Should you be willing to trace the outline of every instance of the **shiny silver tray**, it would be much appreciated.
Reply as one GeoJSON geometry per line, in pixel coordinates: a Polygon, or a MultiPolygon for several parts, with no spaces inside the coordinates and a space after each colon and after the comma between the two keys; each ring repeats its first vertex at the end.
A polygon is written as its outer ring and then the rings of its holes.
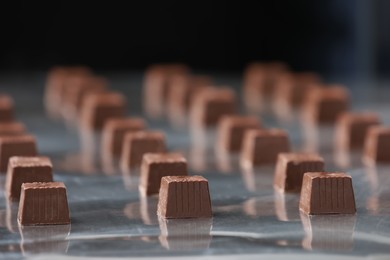
{"type": "MultiPolygon", "coordinates": [[[[390,166],[364,166],[361,162],[359,152],[349,155],[333,152],[332,129],[324,127],[314,130],[301,125],[295,114],[288,120],[279,120],[271,113],[261,114],[265,126],[283,127],[288,129],[295,150],[319,150],[326,160],[326,168],[330,171],[337,170],[346,171],[352,175],[357,205],[357,215],[315,216],[310,217],[300,214],[298,207],[299,194],[283,194],[273,191],[273,167],[265,167],[253,170],[240,169],[238,155],[227,155],[214,150],[215,132],[173,127],[169,120],[149,120],[149,128],[165,130],[167,137],[169,150],[183,152],[188,159],[191,173],[205,176],[209,181],[214,215],[213,219],[165,220],[159,219],[156,214],[157,197],[140,198],[138,190],[139,172],[121,172],[117,167],[117,162],[102,159],[99,152],[99,135],[79,131],[73,125],[50,120],[45,115],[42,103],[44,73],[32,73],[25,75],[13,74],[0,76],[1,91],[12,94],[16,101],[18,118],[26,124],[30,132],[37,136],[40,153],[52,157],[55,170],[55,180],[66,182],[73,224],[66,226],[20,227],[16,219],[18,205],[7,200],[3,191],[0,196],[0,257],[5,259],[27,257],[54,259],[60,258],[99,257],[134,257],[151,258],[167,256],[238,259],[286,259],[353,259],[357,258],[390,259],[390,166]]],[[[109,74],[114,89],[118,89],[127,95],[130,101],[129,115],[141,116],[141,74],[118,74],[109,74]]],[[[354,110],[374,109],[381,113],[385,122],[390,123],[389,116],[385,113],[390,106],[380,99],[381,95],[372,93],[363,100],[355,99],[354,110]]],[[[238,77],[221,77],[216,80],[236,87],[240,85],[238,77]]],[[[355,88],[352,94],[359,98],[366,88],[355,88]]],[[[4,190],[4,176],[0,176],[0,189],[4,190]]],[[[386,90],[376,89],[382,93],[387,94],[386,90]]]]}

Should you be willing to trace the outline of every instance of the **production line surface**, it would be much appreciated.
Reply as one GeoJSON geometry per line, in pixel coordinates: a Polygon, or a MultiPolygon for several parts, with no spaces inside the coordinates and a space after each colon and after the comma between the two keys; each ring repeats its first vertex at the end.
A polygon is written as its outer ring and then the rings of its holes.
{"type": "MultiPolygon", "coordinates": [[[[122,172],[115,166],[119,163],[100,159],[99,136],[80,132],[70,125],[51,121],[45,116],[42,104],[44,75],[37,73],[23,77],[1,76],[1,91],[13,95],[16,105],[17,119],[25,123],[29,131],[37,136],[39,153],[52,158],[54,166],[54,179],[65,183],[68,189],[68,197],[72,220],[72,226],[19,227],[17,221],[17,204],[9,202],[2,191],[0,199],[0,257],[9,258],[52,253],[68,256],[138,257],[143,256],[209,256],[218,257],[246,255],[278,256],[303,254],[311,258],[320,258],[327,254],[359,257],[390,254],[390,167],[366,167],[361,164],[359,154],[350,157],[352,164],[346,171],[352,175],[358,213],[354,216],[317,216],[310,218],[300,214],[298,207],[299,195],[275,193],[273,186],[273,168],[265,167],[254,171],[241,169],[238,164],[238,157],[216,153],[214,149],[215,131],[204,132],[191,129],[173,129],[167,120],[148,120],[150,129],[165,130],[169,150],[183,152],[188,160],[191,174],[204,175],[209,181],[213,210],[213,220],[196,219],[163,221],[158,219],[156,212],[157,198],[140,199],[138,188],[139,172],[122,172]]],[[[298,120],[287,122],[276,121],[274,115],[266,114],[261,117],[265,126],[287,128],[294,150],[311,149],[318,145],[324,158],[326,171],[345,170],[340,163],[344,156],[333,153],[332,130],[324,127],[316,135],[305,134],[298,120]]],[[[141,116],[141,74],[115,74],[110,76],[112,87],[126,94],[130,104],[129,115],[141,116]]],[[[381,98],[390,92],[382,89],[366,93],[364,88],[353,88],[353,107],[356,111],[369,109],[379,112],[385,124],[390,122],[385,110],[390,108],[381,98]]],[[[220,76],[216,81],[238,87],[240,83],[239,78],[220,76]]],[[[2,188],[6,176],[1,176],[0,180],[2,188]]]]}

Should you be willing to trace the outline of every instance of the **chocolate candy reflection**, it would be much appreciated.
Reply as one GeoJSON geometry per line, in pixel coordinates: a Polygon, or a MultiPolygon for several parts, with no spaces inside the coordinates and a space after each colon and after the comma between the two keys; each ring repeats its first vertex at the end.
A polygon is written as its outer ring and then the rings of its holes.
{"type": "Polygon", "coordinates": [[[301,219],[306,235],[302,242],[302,247],[307,250],[318,250],[341,251],[351,251],[353,248],[353,236],[356,220],[356,215],[330,215],[310,216],[305,214],[301,214],[301,219]]]}
{"type": "Polygon", "coordinates": [[[56,226],[19,226],[19,229],[21,236],[20,248],[24,256],[27,256],[39,254],[57,254],[66,253],[68,249],[69,244],[69,240],[67,238],[70,232],[71,225],[60,225],[56,226]]]}
{"type": "Polygon", "coordinates": [[[167,219],[159,218],[159,222],[161,234],[159,237],[160,242],[162,246],[169,250],[196,250],[207,249],[209,246],[212,238],[211,234],[212,223],[212,219],[167,219]]]}

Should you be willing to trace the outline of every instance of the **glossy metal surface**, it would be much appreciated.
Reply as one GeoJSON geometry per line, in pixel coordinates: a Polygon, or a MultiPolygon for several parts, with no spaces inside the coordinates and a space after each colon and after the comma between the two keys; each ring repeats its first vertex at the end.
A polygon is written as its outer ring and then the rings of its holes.
{"type": "MultiPolygon", "coordinates": [[[[390,166],[367,167],[361,164],[360,153],[355,153],[349,158],[344,154],[334,153],[332,149],[332,130],[328,128],[315,129],[302,126],[296,118],[288,122],[275,120],[275,115],[262,115],[265,126],[278,126],[288,128],[295,150],[319,150],[326,160],[326,169],[331,170],[345,170],[352,175],[358,214],[350,216],[308,216],[300,214],[298,207],[299,194],[283,194],[273,191],[273,166],[253,170],[240,168],[237,155],[228,155],[214,150],[215,133],[211,131],[205,132],[192,129],[175,129],[165,120],[149,121],[149,127],[166,130],[169,150],[182,152],[188,157],[191,174],[201,174],[209,180],[214,214],[213,219],[169,220],[158,219],[156,213],[157,197],[140,198],[138,188],[139,172],[122,172],[117,169],[117,163],[106,159],[100,160],[99,135],[79,131],[71,125],[52,121],[45,117],[41,102],[44,76],[39,74],[24,78],[3,76],[0,81],[3,91],[15,95],[18,118],[25,123],[30,131],[37,136],[40,153],[51,157],[54,163],[56,181],[63,181],[67,186],[72,219],[72,226],[20,227],[16,219],[18,205],[7,200],[3,191],[0,197],[0,257],[5,258],[35,257],[47,254],[57,254],[66,257],[142,257],[181,256],[220,258],[258,258],[324,259],[337,256],[341,259],[363,258],[369,256],[375,258],[390,259],[390,166]]],[[[140,90],[141,78],[139,74],[125,76],[119,74],[111,76],[113,88],[124,92],[129,98],[131,105],[129,115],[140,115],[140,90]]],[[[382,113],[389,107],[379,102],[374,105],[382,113]]],[[[230,82],[238,87],[239,81],[222,77],[220,82],[230,82]]],[[[373,100],[357,103],[363,109],[373,104],[373,100]]],[[[4,176],[0,176],[2,188],[4,184],[4,176]]],[[[384,121],[390,123],[385,116],[384,121]]]]}

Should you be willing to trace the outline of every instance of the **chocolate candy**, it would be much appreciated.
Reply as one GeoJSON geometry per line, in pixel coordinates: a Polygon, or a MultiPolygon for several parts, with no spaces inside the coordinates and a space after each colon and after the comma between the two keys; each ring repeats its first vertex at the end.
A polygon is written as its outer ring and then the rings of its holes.
{"type": "Polygon", "coordinates": [[[369,163],[390,163],[390,155],[389,151],[390,147],[390,128],[382,126],[371,126],[368,130],[364,146],[364,159],[369,163]]]}
{"type": "Polygon", "coordinates": [[[161,186],[159,196],[158,210],[157,213],[160,217],[167,218],[212,218],[212,210],[208,182],[203,176],[166,176],[161,179],[161,186]]]}
{"type": "Polygon", "coordinates": [[[44,101],[46,109],[49,114],[55,118],[59,118],[61,115],[61,110],[63,101],[64,93],[68,80],[70,76],[79,76],[90,75],[92,74],[91,70],[87,67],[83,66],[76,66],[72,67],[56,67],[50,70],[48,74],[46,85],[44,101]]]}
{"type": "Polygon", "coordinates": [[[160,188],[161,178],[165,176],[179,176],[188,175],[187,165],[187,161],[181,154],[177,153],[148,153],[144,154],[142,162],[141,171],[140,190],[142,194],[147,195],[158,194],[160,188]]]}
{"type": "Polygon", "coordinates": [[[187,113],[187,112],[191,106],[193,99],[192,99],[197,93],[203,89],[212,85],[212,79],[207,76],[198,76],[194,75],[180,74],[181,75],[176,75],[172,78],[172,82],[170,88],[168,99],[168,110],[170,114],[179,111],[183,113],[187,113]]]}
{"type": "Polygon", "coordinates": [[[52,163],[48,157],[37,157],[39,156],[29,157],[14,156],[9,159],[8,169],[6,179],[6,188],[8,195],[10,199],[20,199],[21,186],[23,183],[40,182],[53,182],[52,163]]]}
{"type": "Polygon", "coordinates": [[[323,158],[316,154],[294,153],[279,153],[275,171],[274,186],[277,190],[289,192],[299,192],[301,191],[303,175],[307,172],[322,172],[324,169],[324,162],[323,158]]]}
{"type": "Polygon", "coordinates": [[[63,95],[62,113],[64,116],[72,119],[79,116],[80,111],[84,104],[87,95],[93,93],[98,93],[105,92],[108,88],[108,83],[106,79],[102,77],[95,76],[89,75],[78,75],[74,76],[70,76],[66,82],[66,88],[64,88],[63,95]]]}
{"type": "Polygon", "coordinates": [[[26,133],[26,130],[25,125],[19,122],[7,122],[5,123],[0,123],[0,136],[7,136],[18,135],[22,135],[26,133]]]}
{"type": "Polygon", "coordinates": [[[332,85],[332,86],[321,88],[315,88],[308,92],[308,94],[305,99],[304,110],[304,115],[306,118],[308,120],[319,123],[334,123],[340,115],[348,110],[350,101],[349,94],[347,88],[339,85],[332,85]]]}
{"type": "Polygon", "coordinates": [[[0,172],[4,172],[7,170],[9,158],[13,156],[36,156],[37,154],[36,141],[34,136],[28,135],[22,135],[18,136],[0,136],[0,172]]]}
{"type": "Polygon", "coordinates": [[[125,134],[124,142],[121,159],[121,165],[123,170],[130,169],[141,165],[143,156],[146,153],[161,153],[166,152],[165,135],[161,132],[157,131],[153,132],[132,132],[125,134]]]}
{"type": "Polygon", "coordinates": [[[122,94],[114,92],[107,92],[103,93],[95,93],[91,94],[86,97],[84,106],[82,107],[81,114],[82,125],[88,129],[99,130],[103,128],[105,121],[111,118],[120,118],[125,116],[127,111],[127,103],[126,99],[122,94]]]}
{"type": "Polygon", "coordinates": [[[242,166],[247,167],[266,165],[275,164],[279,153],[288,152],[290,151],[290,145],[288,136],[287,132],[281,129],[269,129],[265,130],[261,129],[250,129],[245,132],[244,136],[244,140],[240,159],[242,166]]]}
{"type": "Polygon", "coordinates": [[[343,113],[338,119],[336,123],[335,142],[336,148],[344,151],[348,151],[351,149],[362,149],[364,145],[365,138],[369,127],[380,124],[380,120],[377,114],[371,113],[343,113]]]}
{"type": "Polygon", "coordinates": [[[234,152],[240,151],[242,146],[244,136],[244,132],[249,129],[256,129],[261,127],[260,121],[257,117],[251,116],[223,116],[218,124],[218,147],[225,151],[234,152]]]}
{"type": "Polygon", "coordinates": [[[355,200],[351,176],[344,173],[313,172],[312,172],[308,172],[304,174],[300,200],[300,210],[307,214],[313,215],[324,214],[352,214],[356,213],[355,200]]]}
{"type": "Polygon", "coordinates": [[[184,75],[189,74],[189,69],[186,65],[182,64],[160,64],[158,65],[154,65],[147,69],[145,74],[144,95],[144,103],[146,112],[151,116],[156,117],[162,116],[164,112],[166,104],[173,78],[178,75],[184,75]]]}
{"type": "Polygon", "coordinates": [[[21,225],[57,225],[70,224],[70,215],[67,198],[67,192],[64,183],[60,182],[36,182],[32,183],[24,183],[21,187],[21,193],[18,216],[18,220],[21,225]]]}
{"type": "Polygon", "coordinates": [[[304,102],[306,94],[313,89],[318,87],[321,82],[320,76],[315,73],[307,72],[300,73],[285,73],[280,76],[277,81],[276,86],[275,98],[278,105],[285,106],[289,108],[299,108],[304,102]]]}
{"type": "Polygon", "coordinates": [[[206,88],[198,93],[194,99],[191,109],[190,114],[192,124],[199,127],[208,127],[215,126],[218,122],[222,116],[236,114],[237,108],[235,93],[229,88],[206,88]]]}
{"type": "Polygon", "coordinates": [[[244,98],[246,107],[250,110],[256,112],[263,109],[263,104],[266,103],[265,101],[273,97],[276,86],[277,81],[279,77],[287,71],[287,67],[284,63],[278,62],[264,63],[260,63],[256,62],[249,65],[246,69],[244,73],[244,98]]]}
{"type": "Polygon", "coordinates": [[[0,123],[3,122],[9,122],[14,120],[14,104],[13,99],[9,96],[4,94],[0,94],[0,123]]]}
{"type": "Polygon", "coordinates": [[[122,152],[124,140],[125,133],[132,132],[141,131],[145,129],[147,125],[145,121],[141,118],[110,118],[112,119],[107,119],[104,125],[102,133],[102,144],[101,146],[102,150],[102,154],[107,155],[114,157],[119,157],[122,152]]]}

